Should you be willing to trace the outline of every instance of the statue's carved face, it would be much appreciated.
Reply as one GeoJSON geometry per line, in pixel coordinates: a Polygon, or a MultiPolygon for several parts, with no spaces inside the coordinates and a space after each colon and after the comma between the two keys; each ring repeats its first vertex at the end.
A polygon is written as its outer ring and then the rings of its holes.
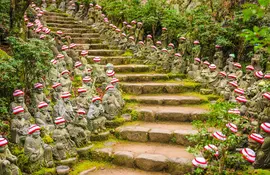
{"type": "Polygon", "coordinates": [[[43,93],[43,88],[38,88],[37,91],[39,94],[43,93]]]}
{"type": "Polygon", "coordinates": [[[88,94],[85,92],[83,92],[79,94],[80,97],[84,97],[88,94]]]}
{"type": "Polygon", "coordinates": [[[3,146],[1,146],[0,149],[0,153],[4,153],[6,151],[7,147],[7,145],[3,146]]]}
{"type": "Polygon", "coordinates": [[[47,112],[48,111],[48,107],[45,106],[45,107],[40,108],[40,110],[43,114],[47,112]]]}
{"type": "Polygon", "coordinates": [[[19,96],[15,98],[15,101],[20,103],[24,102],[24,96],[19,96]]]}
{"type": "Polygon", "coordinates": [[[16,114],[16,116],[18,119],[22,119],[24,115],[24,112],[19,112],[21,113],[16,114]]]}
{"type": "Polygon", "coordinates": [[[32,134],[33,138],[36,138],[40,137],[40,131],[36,131],[32,134]]]}
{"type": "Polygon", "coordinates": [[[65,127],[65,123],[61,123],[56,126],[60,129],[66,128],[65,127]]]}
{"type": "Polygon", "coordinates": [[[62,75],[65,79],[69,78],[69,74],[65,73],[66,74],[62,75]]]}
{"type": "Polygon", "coordinates": [[[100,103],[100,100],[97,100],[93,103],[98,107],[99,107],[100,103]]]}
{"type": "Polygon", "coordinates": [[[78,119],[83,119],[84,117],[84,115],[82,114],[78,114],[78,119]]]}
{"type": "Polygon", "coordinates": [[[71,100],[69,98],[65,98],[62,100],[66,103],[67,103],[71,100]]]}

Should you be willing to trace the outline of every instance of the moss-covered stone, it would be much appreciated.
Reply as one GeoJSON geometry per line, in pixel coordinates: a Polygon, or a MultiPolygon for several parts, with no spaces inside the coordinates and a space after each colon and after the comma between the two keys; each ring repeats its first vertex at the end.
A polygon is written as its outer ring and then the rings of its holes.
{"type": "Polygon", "coordinates": [[[108,131],[105,132],[97,134],[92,134],[91,137],[91,141],[101,141],[108,140],[110,132],[108,131]]]}

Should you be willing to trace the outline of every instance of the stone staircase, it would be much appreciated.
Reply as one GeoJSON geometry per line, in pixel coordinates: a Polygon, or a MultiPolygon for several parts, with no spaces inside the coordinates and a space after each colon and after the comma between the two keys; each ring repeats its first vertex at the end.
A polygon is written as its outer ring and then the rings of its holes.
{"type": "Polygon", "coordinates": [[[100,56],[103,64],[110,63],[114,64],[117,78],[121,80],[120,84],[123,91],[126,102],[126,111],[132,114],[134,121],[127,122],[113,131],[117,139],[110,139],[95,146],[91,152],[91,156],[93,160],[104,161],[109,161],[115,164],[128,167],[137,168],[148,171],[157,171],[168,172],[172,174],[182,174],[190,172],[192,167],[191,165],[192,155],[186,151],[187,146],[192,145],[186,138],[186,136],[197,132],[192,126],[190,122],[196,119],[204,119],[207,113],[209,101],[213,100],[214,96],[203,96],[199,94],[200,84],[185,79],[185,75],[173,75],[153,72],[151,66],[131,63],[131,57],[121,55],[123,52],[113,47],[103,44],[99,36],[98,32],[66,15],[57,13],[47,12],[45,18],[48,27],[53,31],[62,30],[64,34],[71,36],[74,43],[78,44],[77,50],[80,51],[84,49],[89,50],[89,64],[94,56],[100,56]]]}

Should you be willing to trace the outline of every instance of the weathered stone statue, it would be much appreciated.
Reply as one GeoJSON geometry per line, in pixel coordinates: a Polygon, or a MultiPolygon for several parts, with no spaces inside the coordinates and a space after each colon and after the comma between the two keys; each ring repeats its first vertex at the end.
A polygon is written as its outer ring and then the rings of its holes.
{"type": "Polygon", "coordinates": [[[187,55],[187,43],[186,38],[182,36],[182,37],[179,38],[178,52],[182,55],[183,58],[184,56],[184,59],[187,55]]]}
{"type": "Polygon", "coordinates": [[[214,84],[218,81],[218,72],[216,71],[216,67],[217,68],[215,64],[210,64],[209,67],[210,72],[209,73],[207,79],[208,77],[208,88],[209,86],[212,90],[213,89],[215,88],[214,84]]]}
{"type": "Polygon", "coordinates": [[[41,8],[43,11],[46,10],[47,6],[46,0],[42,0],[41,8]]]}
{"type": "Polygon", "coordinates": [[[153,44],[152,35],[147,35],[146,46],[148,50],[150,50],[152,45],[155,45],[153,44]]]}
{"type": "Polygon", "coordinates": [[[260,63],[260,62],[263,58],[263,55],[257,51],[253,56],[253,58],[251,60],[251,64],[254,68],[255,71],[260,71],[262,69],[260,63]]]}
{"type": "Polygon", "coordinates": [[[76,7],[75,3],[71,0],[72,1],[69,1],[67,5],[67,9],[66,13],[73,16],[75,11],[76,7]]]}
{"type": "Polygon", "coordinates": [[[115,75],[115,74],[114,70],[107,70],[106,73],[106,83],[110,83],[114,77],[115,75]]]}
{"type": "Polygon", "coordinates": [[[222,47],[220,45],[216,45],[215,48],[215,53],[213,59],[213,63],[217,66],[219,70],[222,70],[223,66],[223,54],[222,47]]]}
{"type": "Polygon", "coordinates": [[[10,105],[10,111],[11,115],[13,112],[13,108],[14,108],[18,106],[20,106],[24,109],[24,113],[23,117],[27,120],[29,120],[31,118],[31,114],[30,114],[26,105],[24,101],[24,92],[20,90],[16,90],[13,92],[14,102],[13,101],[10,105]]]}
{"type": "Polygon", "coordinates": [[[70,157],[75,157],[77,154],[76,148],[76,144],[72,141],[68,132],[65,125],[65,119],[61,117],[57,117],[55,120],[56,128],[53,132],[53,133],[52,137],[55,143],[55,145],[53,149],[53,156],[55,160],[64,160],[70,157]]]}
{"type": "Polygon", "coordinates": [[[161,40],[163,49],[164,48],[166,48],[168,43],[168,35],[167,28],[163,27],[162,29],[161,40]]]}
{"type": "Polygon", "coordinates": [[[180,73],[184,74],[186,70],[186,63],[183,59],[181,54],[179,53],[175,53],[174,55],[174,59],[171,66],[172,70],[170,71],[173,73],[180,73]]]}
{"type": "Polygon", "coordinates": [[[62,86],[62,91],[65,92],[71,92],[72,88],[72,81],[71,81],[69,76],[70,72],[68,70],[64,70],[61,74],[60,82],[62,86]]]}
{"type": "Polygon", "coordinates": [[[74,100],[75,104],[76,105],[78,109],[83,109],[84,111],[88,111],[91,101],[92,98],[94,94],[89,94],[87,93],[87,89],[83,88],[79,88],[78,90],[79,96],[74,100]]]}
{"type": "Polygon", "coordinates": [[[48,8],[48,11],[53,11],[57,9],[57,7],[56,0],[52,0],[52,2],[48,8]]]}
{"type": "Polygon", "coordinates": [[[192,49],[192,58],[199,58],[200,56],[201,49],[200,42],[197,40],[196,39],[193,43],[194,45],[192,49]]]}
{"type": "Polygon", "coordinates": [[[18,167],[16,166],[17,158],[16,156],[12,155],[8,147],[8,141],[4,138],[0,137],[0,174],[3,175],[20,175],[21,173],[18,167]]]}
{"type": "Polygon", "coordinates": [[[43,92],[43,84],[39,83],[36,83],[34,86],[35,90],[33,94],[32,100],[32,104],[34,108],[38,108],[37,107],[40,102],[45,102],[49,104],[50,104],[50,100],[48,100],[46,96],[43,92]]]}
{"type": "Polygon", "coordinates": [[[156,47],[157,47],[159,51],[162,50],[162,45],[161,41],[157,41],[156,43],[156,47]]]}
{"type": "Polygon", "coordinates": [[[208,76],[210,72],[209,67],[210,63],[208,61],[204,61],[202,65],[202,69],[201,69],[198,77],[195,77],[195,81],[198,82],[203,83],[204,85],[206,84],[208,80],[208,76]]]}
{"type": "Polygon", "coordinates": [[[76,146],[80,148],[81,147],[88,145],[91,143],[90,140],[90,136],[91,132],[87,129],[87,126],[86,113],[84,109],[79,109],[77,112],[77,114],[74,121],[67,126],[68,131],[72,140],[75,142],[76,146]]]}
{"type": "Polygon", "coordinates": [[[201,60],[198,58],[194,58],[194,63],[189,65],[189,67],[187,69],[188,75],[191,79],[195,79],[198,75],[199,77],[200,71],[200,66],[201,60]]]}
{"type": "Polygon", "coordinates": [[[124,99],[123,99],[121,91],[119,90],[119,86],[118,82],[119,84],[119,79],[115,78],[113,78],[111,82],[111,83],[114,87],[114,94],[117,99],[118,102],[121,107],[124,107],[125,103],[124,99]]]}
{"type": "Polygon", "coordinates": [[[158,65],[162,65],[162,67],[163,71],[168,72],[170,71],[170,65],[171,67],[170,63],[168,50],[164,48],[164,49],[161,50],[161,56],[160,54],[158,65]]]}
{"type": "Polygon", "coordinates": [[[62,87],[63,86],[59,83],[55,83],[52,85],[53,91],[52,96],[52,100],[54,103],[61,99],[62,87]]]}
{"type": "Polygon", "coordinates": [[[244,89],[246,89],[251,86],[251,79],[253,78],[254,68],[252,65],[248,65],[247,67],[246,65],[246,73],[242,78],[240,81],[239,86],[244,89]]]}
{"type": "Polygon", "coordinates": [[[137,25],[137,27],[135,31],[135,35],[136,43],[139,41],[142,41],[143,39],[144,34],[143,23],[142,22],[138,22],[137,25]]]}
{"type": "Polygon", "coordinates": [[[104,112],[104,109],[101,103],[101,98],[99,97],[94,97],[90,106],[89,109],[87,116],[88,125],[88,129],[94,133],[97,134],[102,131],[104,131],[106,130],[105,125],[106,120],[104,112]]]}
{"type": "MultiPolygon", "coordinates": [[[[157,47],[155,46],[151,46],[151,52],[146,56],[147,60],[146,58],[144,62],[145,64],[149,63],[154,64],[159,60],[159,56],[157,47]]],[[[141,50],[141,58],[144,59],[145,57],[145,55],[146,51],[144,46],[141,50]]],[[[139,53],[138,51],[137,53],[139,53]]]]}
{"type": "Polygon", "coordinates": [[[236,78],[238,82],[242,79],[243,74],[242,69],[242,67],[240,63],[234,63],[234,65],[233,63],[234,67],[236,78]]]}
{"type": "Polygon", "coordinates": [[[126,35],[127,34],[123,33],[121,34],[121,38],[119,42],[119,46],[118,46],[121,50],[125,50],[126,48],[127,40],[126,35]]]}
{"type": "Polygon", "coordinates": [[[228,73],[233,73],[234,71],[233,67],[235,66],[233,66],[234,62],[235,54],[230,54],[228,59],[226,61],[226,65],[223,70],[228,73]]]}
{"type": "Polygon", "coordinates": [[[51,66],[49,71],[47,75],[49,82],[48,84],[54,82],[58,82],[56,81],[60,78],[60,74],[58,69],[57,68],[57,63],[58,61],[54,59],[52,61],[51,59],[52,66],[51,66]]]}
{"type": "Polygon", "coordinates": [[[134,53],[138,52],[137,51],[137,46],[136,48],[135,40],[133,36],[131,36],[128,38],[127,47],[129,49],[134,53]]]}
{"type": "Polygon", "coordinates": [[[11,139],[13,143],[19,144],[23,144],[25,140],[26,134],[27,136],[27,131],[30,124],[30,122],[24,118],[24,111],[23,107],[19,106],[15,107],[13,109],[14,118],[11,121],[11,127],[10,125],[11,135],[11,139]]]}
{"type": "Polygon", "coordinates": [[[65,12],[66,8],[65,10],[66,2],[65,0],[62,0],[58,8],[61,12],[65,12]]]}
{"type": "MultiPolygon", "coordinates": [[[[144,54],[145,52],[144,42],[143,41],[139,41],[137,44],[137,50],[136,48],[137,52],[133,54],[135,55],[134,56],[137,58],[142,58],[146,55],[144,54]]],[[[151,55],[151,52],[150,53],[151,55]]]]}
{"type": "Polygon", "coordinates": [[[73,61],[74,62],[79,60],[79,56],[78,52],[75,51],[75,47],[78,46],[74,43],[72,43],[69,45],[69,49],[66,51],[69,57],[71,57],[73,61]]]}
{"type": "Polygon", "coordinates": [[[81,19],[82,19],[83,15],[84,5],[81,4],[79,7],[79,11],[75,14],[75,19],[78,19],[76,20],[81,19]]]}
{"type": "MultiPolygon", "coordinates": [[[[269,122],[270,120],[269,121],[270,117],[270,93],[268,92],[262,94],[263,98],[260,99],[262,104],[262,111],[259,115],[258,117],[259,121],[258,121],[260,124],[264,122],[269,122]]],[[[259,108],[258,111],[260,110],[259,108]]]]}
{"type": "Polygon", "coordinates": [[[28,131],[28,135],[26,138],[24,146],[24,152],[25,154],[28,158],[29,162],[29,166],[30,172],[38,171],[38,170],[44,166],[47,167],[53,167],[54,165],[53,157],[52,152],[52,147],[44,143],[41,137],[40,136],[40,128],[39,126],[35,124],[36,125],[31,125],[28,131]]]}
{"type": "Polygon", "coordinates": [[[100,57],[96,57],[93,59],[94,63],[92,66],[93,70],[93,77],[95,78],[94,82],[95,81],[99,83],[104,82],[105,80],[106,75],[105,74],[104,68],[100,65],[100,61],[101,61],[100,57]]]}
{"type": "Polygon", "coordinates": [[[228,100],[233,101],[232,99],[235,98],[233,94],[234,89],[238,87],[238,86],[237,82],[233,82],[235,81],[231,82],[228,82],[226,86],[225,85],[225,89],[223,93],[224,99],[230,101],[228,100]]]}
{"type": "Polygon", "coordinates": [[[212,86],[216,87],[215,89],[216,93],[222,95],[224,92],[225,88],[228,82],[227,77],[227,76],[226,72],[219,72],[218,77],[218,81],[212,86]]]}
{"type": "Polygon", "coordinates": [[[88,71],[87,70],[85,66],[85,65],[78,61],[75,63],[75,69],[74,70],[75,76],[79,76],[82,77],[86,74],[87,74],[88,71]]]}
{"type": "Polygon", "coordinates": [[[66,70],[66,63],[64,59],[65,56],[62,54],[58,54],[57,56],[57,60],[58,59],[56,64],[57,66],[57,68],[59,72],[60,73],[65,70],[66,70]]]}
{"type": "Polygon", "coordinates": [[[53,120],[48,110],[48,104],[45,102],[40,102],[38,105],[38,110],[35,115],[35,123],[40,126],[45,128],[47,132],[48,131],[49,132],[55,128],[54,125],[53,120]]]}
{"type": "Polygon", "coordinates": [[[106,92],[104,96],[103,97],[102,101],[104,108],[105,113],[105,117],[109,120],[113,120],[121,108],[120,104],[119,104],[117,99],[114,94],[115,94],[114,90],[115,92],[114,86],[110,85],[106,87],[106,92]]]}
{"type": "Polygon", "coordinates": [[[70,57],[68,55],[66,51],[68,51],[69,47],[67,45],[63,45],[61,49],[62,49],[62,52],[60,52],[64,55],[64,59],[66,63],[68,68],[71,69],[73,68],[73,59],[70,57]]]}

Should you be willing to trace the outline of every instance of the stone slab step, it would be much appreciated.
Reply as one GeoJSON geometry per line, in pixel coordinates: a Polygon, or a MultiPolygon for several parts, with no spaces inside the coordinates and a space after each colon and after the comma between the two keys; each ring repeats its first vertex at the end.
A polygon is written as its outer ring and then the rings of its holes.
{"type": "Polygon", "coordinates": [[[115,69],[116,73],[121,72],[121,73],[130,72],[146,72],[150,71],[150,66],[146,65],[132,64],[128,64],[126,65],[119,65],[115,66],[115,69]]]}
{"type": "MultiPolygon", "coordinates": [[[[114,56],[121,55],[122,51],[120,50],[111,50],[104,49],[100,50],[89,50],[88,55],[91,56],[100,55],[101,57],[106,56],[114,56]]],[[[78,49],[77,51],[81,52],[83,50],[78,49]]]]}
{"type": "Polygon", "coordinates": [[[64,28],[88,28],[88,27],[79,23],[77,24],[68,24],[54,23],[47,23],[48,28],[49,27],[64,28]]]}
{"type": "MultiPolygon", "coordinates": [[[[162,95],[164,94],[157,95],[153,95],[149,94],[148,95],[130,96],[126,96],[125,101],[130,102],[134,102],[142,104],[162,105],[174,105],[193,104],[199,104],[209,101],[205,98],[202,98],[194,95],[194,96],[182,94],[178,95],[178,94],[173,95],[173,94],[162,95]]],[[[120,75],[119,73],[117,76],[120,75]]]]}
{"type": "Polygon", "coordinates": [[[56,31],[60,30],[65,33],[92,33],[93,31],[93,29],[81,28],[63,28],[53,27],[49,27],[51,30],[56,31]]]}
{"type": "Polygon", "coordinates": [[[73,20],[53,20],[48,17],[44,17],[46,18],[46,22],[48,23],[52,23],[65,24],[82,24],[80,22],[73,20]]]}
{"type": "Polygon", "coordinates": [[[121,82],[120,84],[122,89],[125,93],[137,95],[144,94],[164,94],[164,93],[168,94],[172,94],[188,92],[198,91],[200,87],[200,84],[194,83],[186,83],[182,81],[178,81],[174,82],[149,82],[131,83],[121,82]]]}
{"type": "Polygon", "coordinates": [[[44,16],[45,18],[44,17],[45,21],[49,20],[50,21],[58,21],[56,20],[64,21],[62,20],[69,21],[75,21],[75,19],[71,17],[56,16],[44,16]]]}
{"type": "Polygon", "coordinates": [[[68,14],[64,13],[52,12],[45,11],[44,15],[47,16],[55,16],[68,17],[68,14]]]}
{"type": "MultiPolygon", "coordinates": [[[[150,73],[134,73],[118,74],[117,77],[118,79],[125,82],[143,82],[147,81],[164,80],[169,80],[170,78],[171,77],[166,74],[153,73],[149,72],[150,73]]],[[[180,75],[179,78],[182,78],[180,75]]]]}
{"type": "Polygon", "coordinates": [[[148,121],[152,122],[157,121],[163,121],[184,122],[190,122],[194,120],[204,120],[206,117],[207,112],[208,114],[208,109],[204,106],[174,106],[154,105],[148,105],[150,106],[142,105],[138,105],[129,109],[134,110],[138,113],[137,119],[143,121],[148,121]]]}
{"type": "Polygon", "coordinates": [[[92,59],[95,57],[100,57],[101,59],[101,64],[104,64],[102,65],[109,63],[111,63],[115,65],[120,65],[129,63],[129,62],[131,58],[132,57],[126,56],[88,56],[87,58],[91,64],[92,63],[93,63],[92,59]]]}
{"type": "Polygon", "coordinates": [[[99,49],[109,49],[108,45],[100,44],[77,44],[76,48],[82,50],[99,49]]]}
{"type": "Polygon", "coordinates": [[[188,123],[183,123],[161,122],[133,122],[131,123],[130,123],[125,126],[123,126],[116,128],[116,135],[121,139],[138,142],[149,142],[170,143],[174,143],[185,146],[189,146],[192,145],[185,136],[196,134],[197,132],[192,126],[192,124],[188,123]]]}
{"type": "Polygon", "coordinates": [[[99,38],[100,35],[97,33],[93,33],[95,32],[91,33],[63,33],[63,36],[71,36],[73,38],[80,38],[78,37],[85,38],[99,38]]]}
{"type": "Polygon", "coordinates": [[[98,38],[89,38],[85,37],[87,38],[72,38],[72,42],[78,44],[88,44],[99,43],[102,41],[98,38]]]}
{"type": "Polygon", "coordinates": [[[191,161],[193,159],[193,155],[192,155],[186,151],[186,148],[178,145],[177,146],[159,143],[150,143],[152,142],[144,143],[138,143],[134,142],[130,143],[126,142],[124,143],[118,142],[109,147],[105,148],[95,149],[91,151],[92,158],[95,160],[104,160],[112,162],[117,165],[141,169],[147,171],[162,171],[162,172],[166,171],[173,174],[179,174],[179,173],[183,174],[191,171],[192,166],[191,161]]]}

